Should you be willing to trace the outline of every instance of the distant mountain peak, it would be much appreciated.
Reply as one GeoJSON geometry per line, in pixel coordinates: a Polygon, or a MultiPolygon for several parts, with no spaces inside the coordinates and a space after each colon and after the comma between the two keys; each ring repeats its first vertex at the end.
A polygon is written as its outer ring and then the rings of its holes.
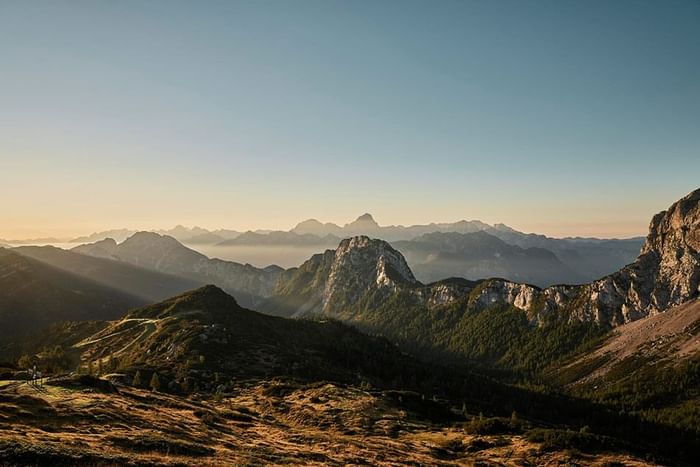
{"type": "Polygon", "coordinates": [[[356,220],[350,223],[345,225],[344,229],[347,229],[349,233],[365,234],[370,232],[374,232],[380,230],[381,228],[377,222],[374,219],[371,214],[365,213],[357,218],[356,220]]]}
{"type": "Polygon", "coordinates": [[[305,220],[298,223],[297,226],[297,227],[303,225],[324,225],[320,221],[314,218],[310,218],[310,219],[305,220]]]}
{"type": "Polygon", "coordinates": [[[290,232],[302,235],[309,234],[320,236],[341,234],[342,228],[332,223],[323,223],[316,219],[312,218],[303,221],[297,224],[290,232]]]}
{"type": "Polygon", "coordinates": [[[151,241],[155,241],[175,243],[179,243],[175,238],[169,235],[161,234],[155,232],[149,231],[140,231],[135,233],[126,239],[122,244],[129,242],[151,241]]]}

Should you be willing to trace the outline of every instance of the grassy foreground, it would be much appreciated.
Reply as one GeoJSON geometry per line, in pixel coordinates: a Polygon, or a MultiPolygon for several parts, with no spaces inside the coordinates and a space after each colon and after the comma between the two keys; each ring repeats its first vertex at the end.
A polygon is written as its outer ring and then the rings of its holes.
{"type": "MultiPolygon", "coordinates": [[[[650,465],[632,455],[599,447],[578,449],[575,445],[557,444],[556,431],[523,426],[516,420],[498,420],[450,415],[445,407],[411,392],[371,391],[330,383],[301,384],[282,380],[244,383],[227,395],[182,397],[117,385],[90,377],[50,380],[40,387],[17,381],[4,384],[0,389],[0,465],[283,465],[470,465],[481,462],[505,465],[555,465],[572,462],[581,465],[650,465]],[[445,424],[446,417],[455,420],[445,424]]],[[[569,439],[575,441],[584,434],[577,434],[569,439]]]]}

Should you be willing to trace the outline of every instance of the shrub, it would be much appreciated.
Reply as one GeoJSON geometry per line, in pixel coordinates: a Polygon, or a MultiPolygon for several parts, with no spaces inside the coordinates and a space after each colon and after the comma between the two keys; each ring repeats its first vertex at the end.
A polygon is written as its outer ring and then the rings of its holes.
{"type": "Polygon", "coordinates": [[[615,447],[618,443],[614,440],[608,437],[584,431],[576,431],[556,429],[543,429],[539,428],[528,431],[526,435],[528,441],[542,443],[542,449],[546,451],[563,450],[578,450],[590,452],[615,447]]]}
{"type": "Polygon", "coordinates": [[[153,390],[151,391],[156,391],[156,392],[160,390],[161,384],[157,373],[155,372],[154,372],[150,381],[149,387],[153,390]]]}
{"type": "Polygon", "coordinates": [[[133,378],[132,382],[132,386],[137,387],[141,387],[142,385],[141,375],[139,370],[137,370],[133,378]]]}

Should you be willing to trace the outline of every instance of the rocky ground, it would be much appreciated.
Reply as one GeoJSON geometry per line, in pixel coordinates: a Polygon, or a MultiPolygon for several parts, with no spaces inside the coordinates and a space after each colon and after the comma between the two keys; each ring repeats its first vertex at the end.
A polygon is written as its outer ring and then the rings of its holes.
{"type": "Polygon", "coordinates": [[[185,398],[122,386],[113,386],[105,381],[83,376],[82,382],[74,378],[47,381],[41,388],[17,381],[0,381],[0,465],[259,465],[584,465],[648,465],[643,460],[621,452],[603,452],[583,453],[576,450],[557,450],[529,440],[525,434],[477,434],[470,432],[468,422],[458,422],[447,426],[431,422],[431,403],[417,403],[411,393],[369,391],[325,383],[304,386],[278,381],[244,385],[231,394],[205,398],[185,398]]]}

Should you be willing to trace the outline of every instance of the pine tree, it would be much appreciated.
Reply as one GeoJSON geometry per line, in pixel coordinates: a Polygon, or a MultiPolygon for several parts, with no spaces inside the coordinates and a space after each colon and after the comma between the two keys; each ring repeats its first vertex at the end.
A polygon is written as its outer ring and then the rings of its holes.
{"type": "Polygon", "coordinates": [[[150,381],[150,386],[152,390],[153,391],[157,392],[160,388],[160,383],[159,378],[156,372],[154,372],[150,381]]]}
{"type": "Polygon", "coordinates": [[[139,370],[137,370],[133,378],[132,385],[135,387],[141,387],[142,383],[141,379],[141,375],[139,370]]]}

